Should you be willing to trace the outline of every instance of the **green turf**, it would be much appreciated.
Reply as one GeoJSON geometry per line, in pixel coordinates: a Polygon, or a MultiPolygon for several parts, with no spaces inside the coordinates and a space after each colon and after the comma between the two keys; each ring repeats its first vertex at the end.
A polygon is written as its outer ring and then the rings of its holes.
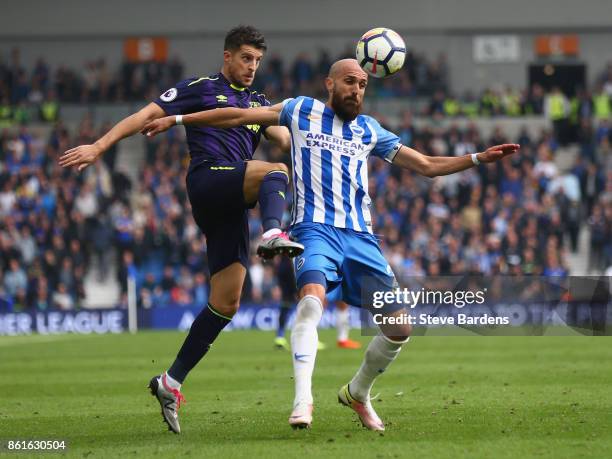
{"type": "MultiPolygon", "coordinates": [[[[272,350],[272,334],[260,332],[235,332],[223,334],[207,357],[190,376],[183,390],[188,403],[180,411],[183,434],[178,436],[166,431],[156,403],[145,388],[150,377],[168,365],[182,340],[182,334],[145,332],[137,335],[0,337],[0,438],[5,445],[7,439],[67,439],[69,456],[99,458],[132,457],[326,457],[429,458],[612,457],[612,337],[416,337],[373,389],[380,396],[372,403],[388,426],[384,435],[363,430],[356,422],[353,413],[336,402],[337,389],[350,378],[361,360],[362,352],[331,348],[320,353],[314,379],[315,400],[314,427],[309,431],[293,431],[286,425],[292,399],[291,360],[288,352],[272,350]]],[[[321,332],[322,340],[333,343],[332,331],[321,332]]],[[[42,457],[38,454],[4,454],[9,457],[42,457]]]]}

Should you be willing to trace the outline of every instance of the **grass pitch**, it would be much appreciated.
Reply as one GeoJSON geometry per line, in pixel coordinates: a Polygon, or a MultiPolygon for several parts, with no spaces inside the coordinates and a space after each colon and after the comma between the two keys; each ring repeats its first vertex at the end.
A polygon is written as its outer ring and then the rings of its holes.
{"type": "MultiPolygon", "coordinates": [[[[0,457],[40,457],[40,453],[6,452],[8,439],[65,439],[68,446],[64,456],[95,458],[128,457],[313,457],[388,458],[421,457],[512,458],[611,457],[612,445],[612,337],[415,337],[373,388],[379,395],[373,403],[388,429],[383,435],[363,430],[353,412],[337,403],[336,390],[350,378],[360,363],[364,351],[339,350],[333,347],[319,353],[314,379],[315,407],[313,429],[293,432],[287,425],[293,390],[290,353],[273,349],[271,332],[225,332],[188,379],[183,391],[188,403],[180,409],[182,435],[173,435],[162,422],[157,402],[145,388],[151,376],[168,367],[184,337],[180,333],[146,332],[137,335],[0,337],[0,457]]],[[[332,344],[334,331],[322,331],[321,339],[332,344]]]]}

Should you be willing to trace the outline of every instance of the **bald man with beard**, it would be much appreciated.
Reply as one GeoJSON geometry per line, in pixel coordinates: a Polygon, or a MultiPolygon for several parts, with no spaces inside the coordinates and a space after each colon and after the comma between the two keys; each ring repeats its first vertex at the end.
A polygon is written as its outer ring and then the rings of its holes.
{"type": "MultiPolygon", "coordinates": [[[[381,250],[372,230],[368,189],[367,161],[370,156],[375,156],[395,165],[428,177],[452,174],[486,163],[497,161],[519,150],[519,144],[504,144],[488,148],[485,152],[468,154],[460,157],[434,157],[423,154],[400,143],[399,137],[385,129],[372,117],[360,114],[369,77],[354,59],[342,59],[333,64],[325,81],[328,97],[325,103],[309,97],[297,97],[273,106],[248,109],[225,108],[182,116],[183,125],[204,125],[226,128],[254,123],[267,126],[287,126],[291,144],[294,203],[290,235],[305,246],[305,252],[294,260],[299,299],[296,318],[291,337],[294,371],[295,397],[289,423],[294,428],[310,428],[312,423],[313,399],[311,384],[317,350],[317,326],[321,318],[326,295],[330,301],[340,300],[369,309],[380,324],[380,332],[368,345],[362,364],[353,377],[338,393],[338,400],[355,411],[366,428],[382,432],[386,428],[370,403],[370,392],[376,378],[385,371],[409,339],[412,327],[407,323],[389,324],[404,313],[404,305],[396,302],[373,308],[374,296],[394,291],[397,286],[395,277],[381,250]]],[[[153,136],[176,124],[176,117],[166,117],[148,124],[142,132],[153,136]]]]}

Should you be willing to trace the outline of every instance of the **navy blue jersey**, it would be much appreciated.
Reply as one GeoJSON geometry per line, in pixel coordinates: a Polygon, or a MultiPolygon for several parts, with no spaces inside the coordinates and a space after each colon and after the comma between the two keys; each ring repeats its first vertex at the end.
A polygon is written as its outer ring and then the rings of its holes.
{"type": "MultiPolygon", "coordinates": [[[[245,88],[241,88],[229,82],[221,72],[208,77],[191,78],[178,83],[174,88],[170,88],[154,101],[169,115],[187,114],[216,108],[231,107],[245,108],[263,106],[269,106],[270,102],[263,95],[245,88]]],[[[199,163],[205,160],[211,162],[232,162],[251,159],[259,143],[262,131],[260,125],[250,125],[233,128],[223,129],[201,126],[185,126],[191,158],[191,164],[199,163]]]]}

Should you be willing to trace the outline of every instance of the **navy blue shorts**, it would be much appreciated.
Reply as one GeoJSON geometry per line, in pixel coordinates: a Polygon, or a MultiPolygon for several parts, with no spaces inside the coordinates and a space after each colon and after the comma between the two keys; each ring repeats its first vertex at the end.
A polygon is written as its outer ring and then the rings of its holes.
{"type": "Polygon", "coordinates": [[[229,163],[213,163],[205,162],[190,168],[186,178],[187,190],[192,208],[192,214],[197,224],[206,237],[209,269],[211,276],[235,262],[239,262],[246,267],[249,259],[249,242],[248,209],[254,207],[255,203],[247,204],[244,199],[243,186],[247,162],[242,161],[229,163]]]}

